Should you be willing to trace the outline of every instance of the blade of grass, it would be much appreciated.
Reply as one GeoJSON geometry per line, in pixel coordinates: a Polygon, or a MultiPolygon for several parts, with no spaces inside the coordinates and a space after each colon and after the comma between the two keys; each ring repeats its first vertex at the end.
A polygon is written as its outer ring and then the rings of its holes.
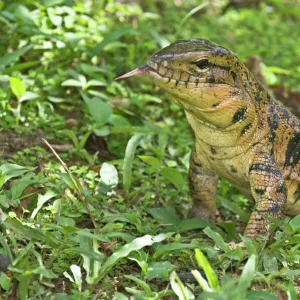
{"type": "Polygon", "coordinates": [[[209,283],[209,286],[214,290],[218,290],[219,288],[218,278],[217,277],[214,271],[210,265],[208,261],[200,249],[195,249],[195,257],[199,266],[203,269],[205,273],[209,283]]]}
{"type": "Polygon", "coordinates": [[[123,186],[127,196],[129,191],[131,184],[132,170],[132,166],[135,152],[138,145],[144,134],[138,133],[131,137],[131,138],[128,143],[126,148],[123,166],[123,186]]]}

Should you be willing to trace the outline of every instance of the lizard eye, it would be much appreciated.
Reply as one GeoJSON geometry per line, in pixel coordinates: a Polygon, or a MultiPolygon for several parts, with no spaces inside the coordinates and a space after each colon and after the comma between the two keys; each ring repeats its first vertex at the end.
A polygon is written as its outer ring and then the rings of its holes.
{"type": "Polygon", "coordinates": [[[203,69],[207,68],[209,63],[208,59],[202,59],[196,62],[195,63],[198,68],[203,69]]]}

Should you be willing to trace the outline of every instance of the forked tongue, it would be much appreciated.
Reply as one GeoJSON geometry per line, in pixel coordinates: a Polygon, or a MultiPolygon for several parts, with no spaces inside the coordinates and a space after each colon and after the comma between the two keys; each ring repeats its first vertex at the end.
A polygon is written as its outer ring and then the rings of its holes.
{"type": "Polygon", "coordinates": [[[136,75],[139,75],[150,71],[153,70],[150,66],[146,65],[144,65],[140,67],[135,69],[132,71],[118,77],[115,79],[117,80],[129,77],[136,75]]]}

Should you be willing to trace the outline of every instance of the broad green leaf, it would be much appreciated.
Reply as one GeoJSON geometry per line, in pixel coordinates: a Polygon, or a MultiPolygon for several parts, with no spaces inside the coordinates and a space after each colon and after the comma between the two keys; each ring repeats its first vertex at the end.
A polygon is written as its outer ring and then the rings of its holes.
{"type": "Polygon", "coordinates": [[[177,229],[180,233],[196,229],[201,229],[205,228],[210,225],[210,223],[203,219],[199,218],[193,218],[191,219],[187,219],[183,220],[178,224],[177,229]]]}
{"type": "Polygon", "coordinates": [[[29,171],[28,168],[19,165],[13,164],[4,164],[0,166],[0,172],[1,170],[0,177],[3,180],[0,180],[1,183],[0,186],[0,189],[4,183],[10,179],[16,177],[18,177],[29,171]]]}
{"type": "Polygon", "coordinates": [[[121,213],[116,214],[105,212],[103,220],[103,222],[111,223],[117,221],[125,222],[137,225],[141,223],[141,216],[139,211],[133,211],[131,212],[125,213],[119,214],[121,213]]]}
{"type": "Polygon", "coordinates": [[[154,243],[158,243],[170,237],[173,234],[167,233],[169,234],[160,234],[156,236],[146,235],[142,237],[138,238],[137,238],[131,242],[121,247],[118,251],[113,253],[106,261],[103,265],[100,271],[99,278],[98,276],[98,281],[117,263],[120,259],[126,257],[133,251],[137,251],[147,246],[151,246],[154,243]]]}
{"type": "Polygon", "coordinates": [[[237,204],[233,202],[226,199],[225,197],[219,195],[217,196],[220,201],[222,206],[227,209],[228,209],[240,217],[241,219],[242,220],[246,222],[249,220],[250,214],[241,209],[237,204]]]}
{"type": "Polygon", "coordinates": [[[175,251],[179,251],[189,249],[194,249],[200,246],[196,244],[174,243],[170,243],[172,244],[168,244],[160,246],[157,247],[155,252],[153,256],[153,258],[157,259],[158,258],[168,254],[171,252],[175,251]]]}
{"type": "Polygon", "coordinates": [[[29,242],[26,247],[25,246],[22,250],[16,257],[12,262],[12,266],[16,266],[21,259],[26,255],[27,255],[28,252],[31,251],[34,244],[34,242],[29,242]]]}
{"type": "Polygon", "coordinates": [[[0,243],[2,246],[3,250],[5,250],[5,252],[4,252],[8,257],[10,261],[13,261],[13,256],[10,248],[9,245],[8,245],[6,240],[2,234],[0,236],[0,243]]]}
{"type": "Polygon", "coordinates": [[[128,243],[134,240],[134,236],[131,235],[124,232],[109,232],[105,234],[102,236],[109,238],[120,238],[124,240],[124,241],[128,243]]]}
{"type": "Polygon", "coordinates": [[[289,224],[293,230],[295,232],[299,230],[300,228],[300,215],[298,215],[294,217],[289,223],[289,224]]]}
{"type": "Polygon", "coordinates": [[[163,223],[165,225],[172,225],[176,226],[176,227],[180,225],[181,221],[180,217],[177,214],[174,208],[150,208],[146,210],[151,216],[159,222],[163,223]]]}
{"type": "Polygon", "coordinates": [[[134,276],[130,275],[124,275],[125,278],[133,281],[141,287],[143,288],[146,293],[147,296],[150,297],[152,296],[152,294],[150,286],[144,281],[134,276]]]}
{"type": "Polygon", "coordinates": [[[70,266],[70,268],[72,272],[74,279],[74,280],[78,287],[79,291],[81,291],[82,287],[82,279],[81,268],[78,266],[73,264],[73,265],[70,266]]]}
{"type": "Polygon", "coordinates": [[[21,102],[27,101],[35,99],[36,99],[40,96],[38,94],[28,91],[26,91],[19,100],[21,102]]]}
{"type": "Polygon", "coordinates": [[[177,169],[168,167],[164,167],[160,172],[161,175],[175,186],[177,190],[178,190],[182,189],[182,185],[183,187],[186,183],[181,174],[177,169]]]}
{"type": "Polygon", "coordinates": [[[14,233],[21,237],[23,237],[30,240],[35,240],[40,242],[42,241],[46,243],[46,244],[50,244],[52,247],[56,247],[58,244],[57,240],[55,236],[49,232],[42,231],[41,229],[36,228],[32,228],[26,225],[24,225],[19,221],[15,219],[7,219],[4,224],[6,227],[14,231],[14,233]]]}
{"type": "Polygon", "coordinates": [[[71,218],[61,216],[57,216],[56,219],[59,225],[63,226],[64,227],[71,226],[69,227],[74,227],[76,224],[75,220],[71,218]]]}
{"type": "Polygon", "coordinates": [[[11,190],[11,200],[19,198],[27,187],[37,182],[37,180],[33,179],[20,179],[12,185],[11,190]]]}
{"type": "Polygon", "coordinates": [[[204,255],[201,250],[197,249],[195,251],[195,257],[199,266],[203,269],[205,273],[210,286],[212,290],[216,291],[219,289],[219,285],[217,276],[204,255]]]}
{"type": "Polygon", "coordinates": [[[12,282],[12,278],[8,277],[5,273],[1,272],[0,273],[0,286],[4,291],[8,291],[10,289],[12,282]]]}
{"type": "Polygon", "coordinates": [[[241,299],[243,299],[246,294],[248,289],[250,286],[254,276],[256,261],[256,256],[252,254],[245,265],[240,278],[239,279],[237,289],[237,294],[240,295],[241,299]]]}
{"type": "Polygon", "coordinates": [[[97,128],[93,130],[93,133],[97,136],[102,136],[100,137],[108,136],[110,133],[110,127],[108,126],[102,126],[101,128],[97,128]]]}
{"type": "Polygon", "coordinates": [[[56,193],[52,190],[48,190],[45,195],[38,194],[38,199],[37,206],[33,211],[31,215],[31,218],[35,218],[35,217],[38,212],[47,201],[56,196],[56,193]]]}
{"type": "Polygon", "coordinates": [[[69,86],[82,87],[82,83],[80,81],[73,79],[69,79],[67,80],[61,83],[63,84],[60,85],[65,86],[69,86]]]}
{"type": "MultiPolygon", "coordinates": [[[[70,177],[67,173],[61,173],[59,174],[58,174],[69,187],[70,188],[75,190],[76,189],[73,182],[70,177]]],[[[79,181],[78,178],[73,175],[73,177],[75,181],[77,184],[77,185],[81,190],[81,186],[79,181]]]]}
{"type": "Polygon", "coordinates": [[[222,237],[219,233],[215,232],[209,227],[208,227],[203,230],[205,234],[209,236],[212,240],[213,239],[216,244],[216,246],[225,252],[229,251],[229,248],[224,241],[222,237]]]}
{"type": "Polygon", "coordinates": [[[19,101],[24,94],[25,94],[26,90],[26,89],[22,81],[18,78],[10,77],[9,79],[11,88],[14,94],[17,98],[19,101]]]}
{"type": "Polygon", "coordinates": [[[4,69],[3,68],[11,63],[20,57],[33,47],[33,45],[27,45],[19,49],[14,51],[14,52],[6,54],[1,57],[0,58],[0,69],[4,69]]]}
{"type": "Polygon", "coordinates": [[[274,295],[268,293],[264,291],[257,291],[253,290],[255,291],[248,291],[246,295],[246,299],[253,300],[278,300],[278,297],[274,295]]]}
{"type": "Polygon", "coordinates": [[[277,260],[275,256],[270,254],[264,254],[263,259],[263,263],[266,275],[267,274],[272,274],[276,272],[278,272],[278,264],[277,260]]]}
{"type": "Polygon", "coordinates": [[[290,280],[288,287],[287,293],[288,297],[288,300],[296,300],[300,298],[296,296],[298,295],[296,294],[298,294],[296,289],[293,283],[293,280],[290,280]]]}
{"type": "Polygon", "coordinates": [[[156,157],[150,156],[138,156],[140,159],[148,164],[156,170],[158,170],[162,164],[162,162],[158,159],[156,157]]]}
{"type": "Polygon", "coordinates": [[[63,251],[66,253],[69,253],[73,255],[75,253],[77,253],[79,255],[84,255],[91,259],[92,260],[98,261],[102,263],[104,260],[104,256],[103,254],[99,254],[99,252],[92,251],[89,249],[88,249],[81,247],[71,248],[73,247],[69,248],[67,248],[63,251]]]}
{"type": "Polygon", "coordinates": [[[115,292],[114,295],[116,299],[117,300],[129,300],[129,298],[123,294],[119,292],[115,292]]]}
{"type": "Polygon", "coordinates": [[[104,86],[108,85],[104,82],[99,80],[92,80],[88,81],[84,86],[83,89],[85,90],[89,88],[91,86],[104,86]]]}
{"type": "Polygon", "coordinates": [[[100,176],[102,181],[107,185],[112,186],[116,186],[118,183],[118,173],[114,165],[112,165],[108,163],[103,163],[100,170],[100,176]]]}
{"type": "Polygon", "coordinates": [[[138,250],[140,251],[131,252],[128,257],[128,259],[136,262],[140,267],[144,275],[147,274],[148,267],[148,263],[147,263],[149,256],[150,255],[143,250],[138,250]]]}
{"type": "Polygon", "coordinates": [[[49,95],[48,99],[50,102],[55,103],[59,103],[66,102],[66,99],[59,97],[50,97],[49,95]]]}
{"type": "Polygon", "coordinates": [[[131,125],[129,121],[123,116],[116,114],[112,114],[110,119],[110,123],[115,126],[124,126],[129,127],[131,125]]]}
{"type": "MultiPolygon", "coordinates": [[[[91,259],[87,256],[83,254],[80,255],[83,257],[83,268],[85,269],[86,273],[86,280],[88,284],[93,284],[95,279],[98,277],[99,273],[102,263],[91,259]]],[[[92,239],[85,237],[82,236],[80,239],[80,246],[83,247],[88,248],[89,251],[97,253],[100,255],[101,254],[99,250],[98,249],[98,242],[96,239],[92,239]]]]}
{"type": "MultiPolygon", "coordinates": [[[[89,231],[87,230],[89,229],[84,229],[76,232],[76,233],[79,237],[82,236],[90,238],[90,239],[104,242],[109,243],[111,240],[103,234],[94,234],[89,231]]],[[[113,233],[114,232],[110,233],[113,234],[113,233]]],[[[116,234],[118,234],[117,232],[116,234]]]]}
{"type": "Polygon", "coordinates": [[[138,31],[134,29],[131,27],[127,28],[123,28],[117,31],[111,32],[110,32],[108,36],[104,38],[104,40],[97,45],[97,46],[90,50],[90,55],[93,56],[99,55],[107,45],[113,42],[121,37],[125,35],[138,35],[138,31]]]}
{"type": "Polygon", "coordinates": [[[257,251],[255,246],[253,242],[254,241],[246,237],[242,236],[241,237],[242,241],[244,242],[248,253],[249,258],[252,254],[257,255],[257,251]]]}
{"type": "Polygon", "coordinates": [[[201,274],[198,270],[192,270],[191,272],[194,277],[198,283],[205,292],[211,292],[213,291],[209,285],[207,281],[201,274]]]}
{"type": "Polygon", "coordinates": [[[89,111],[94,120],[97,124],[102,125],[106,124],[109,120],[111,116],[112,112],[112,108],[108,104],[104,102],[100,99],[96,97],[90,98],[82,93],[82,96],[84,100],[87,105],[89,111]]]}
{"type": "Polygon", "coordinates": [[[172,264],[167,261],[162,261],[164,262],[155,262],[149,263],[147,272],[146,276],[148,280],[150,280],[154,278],[161,278],[165,280],[167,280],[170,272],[176,268],[176,266],[172,264]]]}
{"type": "Polygon", "coordinates": [[[171,286],[176,295],[178,296],[179,300],[191,300],[195,299],[195,297],[192,293],[181,281],[175,271],[173,271],[170,276],[170,280],[171,286]]]}
{"type": "MultiPolygon", "coordinates": [[[[35,61],[30,61],[13,65],[10,67],[5,68],[2,73],[5,74],[10,74],[15,71],[26,69],[34,66],[39,65],[41,64],[41,60],[33,60],[35,61]]],[[[0,60],[1,62],[1,57],[0,60]]],[[[1,70],[1,65],[0,68],[1,70]]]]}
{"type": "Polygon", "coordinates": [[[123,184],[126,194],[128,194],[131,184],[132,173],[132,169],[133,161],[136,149],[141,140],[144,134],[138,133],[131,137],[131,138],[128,142],[126,149],[125,154],[123,165],[123,184]]]}

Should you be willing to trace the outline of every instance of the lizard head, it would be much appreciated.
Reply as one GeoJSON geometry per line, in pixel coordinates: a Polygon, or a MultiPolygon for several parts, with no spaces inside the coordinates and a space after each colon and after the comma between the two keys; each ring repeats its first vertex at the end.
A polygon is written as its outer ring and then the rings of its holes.
{"type": "Polygon", "coordinates": [[[225,99],[233,96],[242,95],[245,88],[245,74],[248,78],[249,71],[246,68],[231,51],[205,39],[194,39],[192,40],[183,40],[175,42],[164,48],[156,53],[149,59],[148,64],[137,69],[118,78],[123,78],[138,74],[148,73],[154,82],[157,85],[173,95],[176,103],[186,109],[193,107],[200,108],[207,108],[216,106],[225,99]]]}

